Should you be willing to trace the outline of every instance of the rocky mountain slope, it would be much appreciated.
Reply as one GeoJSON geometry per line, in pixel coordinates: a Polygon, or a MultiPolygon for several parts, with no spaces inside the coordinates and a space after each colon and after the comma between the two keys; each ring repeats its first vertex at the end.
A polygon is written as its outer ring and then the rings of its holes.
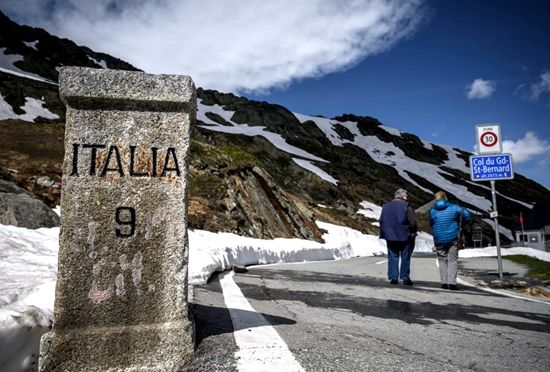
{"type": "MultiPolygon", "coordinates": [[[[281,106],[251,100],[237,96],[199,88],[198,121],[192,134],[190,181],[190,227],[216,231],[224,231],[262,238],[293,237],[319,240],[322,233],[313,222],[319,220],[345,225],[375,235],[378,229],[371,213],[357,213],[372,204],[379,205],[391,199],[395,189],[403,187],[409,190],[411,204],[416,207],[424,206],[433,199],[433,193],[442,189],[453,199],[474,211],[476,222],[483,226],[486,245],[495,238],[488,215],[491,208],[491,192],[487,182],[471,182],[467,162],[470,153],[456,148],[424,141],[416,136],[385,126],[375,118],[347,114],[331,119],[293,113],[281,106]]],[[[127,63],[51,35],[43,30],[16,25],[0,13],[0,67],[0,174],[0,178],[10,180],[32,192],[53,206],[59,201],[61,166],[63,155],[64,108],[57,93],[57,68],[62,65],[136,69],[127,63]],[[44,182],[46,176],[53,182],[44,182]]],[[[511,237],[511,231],[518,228],[517,217],[521,211],[526,216],[534,205],[550,200],[550,190],[516,173],[515,180],[498,182],[497,187],[502,238],[506,243],[511,237]]],[[[421,217],[423,229],[429,231],[426,219],[421,217]]]]}
{"type": "MultiPolygon", "coordinates": [[[[366,201],[379,205],[391,199],[393,191],[399,187],[408,188],[412,205],[420,207],[430,202],[437,190],[445,190],[450,198],[471,209],[476,215],[476,221],[483,226],[488,241],[494,234],[487,213],[492,209],[491,194],[488,182],[474,182],[470,180],[469,163],[470,153],[456,148],[427,142],[410,133],[405,133],[385,126],[374,118],[357,116],[349,114],[331,119],[303,115],[290,112],[283,107],[262,102],[253,102],[242,97],[199,89],[198,129],[202,132],[207,131],[207,139],[214,144],[229,142],[254,154],[273,175],[275,179],[289,191],[303,195],[311,205],[323,204],[331,210],[345,211],[348,217],[358,210],[361,202],[366,201]]],[[[520,211],[526,216],[534,205],[550,198],[548,189],[516,173],[515,180],[497,182],[497,195],[503,239],[508,240],[512,238],[511,230],[518,229],[517,221],[520,211]]],[[[427,220],[423,219],[423,227],[428,230],[427,220]]]]}
{"type": "Polygon", "coordinates": [[[101,68],[136,70],[132,65],[110,55],[96,52],[84,46],[79,46],[70,40],[58,38],[39,28],[17,25],[0,11],[0,53],[11,57],[12,65],[10,69],[28,74],[37,78],[57,82],[58,68],[64,65],[71,65],[101,68]]]}

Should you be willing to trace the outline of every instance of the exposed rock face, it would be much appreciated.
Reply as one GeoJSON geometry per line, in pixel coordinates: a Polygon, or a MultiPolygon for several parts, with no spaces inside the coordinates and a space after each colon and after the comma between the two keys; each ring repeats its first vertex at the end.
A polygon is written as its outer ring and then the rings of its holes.
{"type": "Polygon", "coordinates": [[[228,197],[224,201],[230,212],[236,211],[244,218],[245,224],[244,229],[249,231],[249,235],[265,238],[289,238],[293,237],[320,241],[322,233],[312,220],[304,215],[297,207],[289,195],[272,181],[268,174],[258,167],[240,169],[226,178],[228,186],[228,197]]]}
{"type": "Polygon", "coordinates": [[[262,167],[256,165],[259,161],[251,155],[229,146],[220,149],[197,141],[192,141],[192,160],[190,170],[190,186],[189,219],[190,228],[236,233],[240,235],[266,239],[281,238],[300,238],[321,241],[322,232],[314,222],[313,216],[297,204],[298,197],[282,189],[262,167]]]}
{"type": "Polygon", "coordinates": [[[0,179],[7,180],[39,197],[43,201],[52,208],[60,204],[61,184],[61,167],[64,149],[63,145],[64,123],[31,123],[18,120],[5,120],[0,122],[0,179]]]}
{"type": "Polygon", "coordinates": [[[0,180],[0,224],[9,225],[34,229],[45,227],[52,227],[59,226],[60,219],[56,213],[42,201],[32,194],[8,181],[0,180]]]}

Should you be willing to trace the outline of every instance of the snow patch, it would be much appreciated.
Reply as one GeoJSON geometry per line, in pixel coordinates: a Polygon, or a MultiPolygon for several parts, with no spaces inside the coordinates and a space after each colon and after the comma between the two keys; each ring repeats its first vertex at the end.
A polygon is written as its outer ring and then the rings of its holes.
{"type": "Polygon", "coordinates": [[[53,113],[47,109],[43,107],[44,101],[30,97],[26,97],[26,102],[21,108],[26,114],[19,115],[14,112],[12,106],[7,103],[4,98],[0,92],[0,120],[11,119],[18,119],[30,122],[34,122],[34,120],[38,117],[49,119],[59,119],[58,115],[53,113]]]}
{"type": "Polygon", "coordinates": [[[61,208],[58,204],[55,208],[52,208],[53,211],[60,217],[61,217],[61,208]]]}
{"type": "Polygon", "coordinates": [[[421,139],[421,141],[426,149],[431,150],[433,150],[433,144],[424,140],[421,139]]]}
{"type": "MultiPolygon", "coordinates": [[[[515,239],[512,234],[511,230],[508,229],[499,224],[499,233],[502,234],[508,238],[509,240],[514,241],[515,239]]],[[[496,232],[495,229],[494,221],[490,219],[487,218],[481,219],[486,223],[496,232]]]]}
{"type": "Polygon", "coordinates": [[[20,69],[13,64],[19,61],[25,60],[23,56],[15,54],[5,54],[7,48],[3,47],[5,48],[0,48],[0,71],[21,77],[44,82],[57,85],[56,83],[50,80],[44,78],[36,74],[31,73],[20,69]]]}
{"type": "Polygon", "coordinates": [[[37,40],[30,42],[23,41],[24,44],[28,47],[38,51],[37,47],[35,46],[37,45],[39,41],[37,40]]]}
{"type": "Polygon", "coordinates": [[[390,134],[394,135],[395,136],[401,136],[402,132],[400,130],[390,127],[384,125],[380,125],[379,127],[384,130],[390,134]]]}
{"type": "Polygon", "coordinates": [[[246,124],[237,124],[230,120],[234,112],[232,111],[225,111],[221,106],[217,105],[211,106],[203,105],[199,99],[197,111],[197,119],[208,125],[201,126],[202,128],[214,131],[232,134],[240,134],[248,136],[260,136],[266,139],[274,146],[283,151],[296,156],[310,160],[328,163],[328,161],[289,144],[286,141],[281,135],[268,131],[265,127],[259,126],[250,126],[246,124]],[[206,116],[206,112],[211,112],[220,116],[232,126],[225,126],[217,123],[206,116]]]}
{"type": "MultiPolygon", "coordinates": [[[[361,134],[356,123],[351,121],[341,122],[335,120],[304,115],[297,113],[293,113],[300,122],[313,121],[317,126],[323,132],[333,145],[340,146],[347,143],[354,144],[360,147],[379,163],[392,166],[398,173],[404,179],[428,193],[433,194],[432,190],[423,187],[411,178],[408,173],[420,175],[439,188],[449,191],[462,201],[475,205],[482,210],[489,211],[492,207],[492,202],[469,191],[466,187],[453,183],[442,176],[451,174],[442,170],[439,166],[414,160],[406,156],[402,150],[390,142],[384,142],[375,136],[365,136],[361,134]],[[339,124],[350,130],[354,137],[353,141],[340,138],[332,126],[339,124]]],[[[449,160],[445,161],[444,166],[469,174],[470,170],[464,159],[459,158],[460,153],[450,146],[440,145],[448,154],[449,160]]],[[[382,125],[381,128],[394,135],[401,135],[402,131],[382,125]]],[[[422,141],[425,147],[432,150],[434,145],[426,141],[422,141]]]]}
{"type": "Polygon", "coordinates": [[[0,370],[11,371],[26,371],[32,369],[32,364],[37,362],[39,343],[41,335],[49,330],[52,318],[57,270],[57,257],[59,228],[41,229],[33,230],[11,226],[0,225],[0,351],[0,370]]]}
{"type": "MultiPolygon", "coordinates": [[[[527,247],[515,247],[511,248],[501,249],[501,256],[518,255],[524,255],[539,259],[545,261],[550,262],[550,252],[547,252],[540,250],[527,247]]],[[[497,249],[495,245],[491,247],[472,249],[464,249],[459,251],[459,257],[467,258],[478,257],[497,257],[497,249]]]]}
{"type": "Polygon", "coordinates": [[[99,61],[89,55],[87,55],[88,59],[89,59],[98,65],[105,69],[107,69],[108,68],[106,63],[105,60],[99,60],[99,61]]]}
{"type": "Polygon", "coordinates": [[[330,119],[311,116],[301,114],[297,113],[292,113],[302,124],[308,121],[313,121],[316,125],[325,135],[333,145],[337,146],[341,146],[345,143],[351,142],[350,141],[342,139],[338,134],[333,128],[333,124],[341,124],[340,122],[330,119]]]}
{"type": "Polygon", "coordinates": [[[19,115],[20,120],[30,121],[34,121],[34,119],[38,117],[42,117],[48,119],[59,119],[58,115],[51,112],[47,109],[43,107],[44,102],[41,100],[29,97],[26,97],[25,105],[21,107],[27,114],[19,115]]]}
{"type": "Polygon", "coordinates": [[[366,217],[371,218],[377,220],[379,220],[381,213],[382,207],[368,201],[364,201],[360,203],[360,204],[363,209],[359,209],[357,213],[364,215],[366,217]]]}
{"type": "Polygon", "coordinates": [[[13,110],[12,106],[7,103],[4,99],[3,95],[0,92],[0,120],[11,119],[18,118],[18,116],[13,110]]]}
{"type": "Polygon", "coordinates": [[[438,145],[446,150],[449,160],[445,161],[443,165],[447,167],[459,170],[467,174],[470,174],[470,169],[467,164],[465,160],[459,157],[460,153],[459,153],[453,148],[449,146],[443,145],[438,145]]]}
{"type": "Polygon", "coordinates": [[[219,124],[207,117],[205,113],[210,112],[216,114],[220,116],[225,120],[230,123],[234,124],[231,120],[231,118],[236,111],[223,110],[225,109],[221,106],[216,104],[211,106],[203,104],[201,99],[198,99],[197,104],[197,119],[207,124],[217,126],[219,124]]]}
{"type": "Polygon", "coordinates": [[[310,171],[318,176],[322,179],[326,181],[335,185],[337,185],[338,181],[323,170],[320,168],[316,166],[310,161],[301,159],[293,158],[292,159],[296,164],[305,169],[310,171]]]}
{"type": "MultiPolygon", "coordinates": [[[[510,197],[501,193],[496,190],[495,190],[497,194],[503,198],[507,199],[511,201],[521,205],[527,208],[532,209],[534,206],[534,204],[530,204],[510,197]]],[[[465,180],[468,184],[482,188],[486,190],[491,191],[491,187],[487,186],[484,184],[478,181],[478,182],[471,181],[469,180],[465,180]]],[[[487,182],[489,181],[484,181],[487,182]]]]}
{"type": "Polygon", "coordinates": [[[6,52],[7,48],[3,47],[4,48],[0,48],[0,67],[8,69],[13,69],[21,71],[16,67],[14,65],[16,62],[25,60],[23,59],[25,58],[21,55],[15,54],[6,54],[6,52]]]}

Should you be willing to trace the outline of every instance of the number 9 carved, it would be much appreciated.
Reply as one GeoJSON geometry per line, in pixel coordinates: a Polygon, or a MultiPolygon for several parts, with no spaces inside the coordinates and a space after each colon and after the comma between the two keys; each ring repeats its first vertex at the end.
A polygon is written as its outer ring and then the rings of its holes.
{"type": "Polygon", "coordinates": [[[116,207],[115,219],[116,223],[122,226],[129,226],[129,232],[127,228],[125,232],[118,228],[116,230],[116,236],[118,237],[125,238],[133,236],[135,232],[136,226],[136,216],[135,209],[131,207],[116,207]]]}

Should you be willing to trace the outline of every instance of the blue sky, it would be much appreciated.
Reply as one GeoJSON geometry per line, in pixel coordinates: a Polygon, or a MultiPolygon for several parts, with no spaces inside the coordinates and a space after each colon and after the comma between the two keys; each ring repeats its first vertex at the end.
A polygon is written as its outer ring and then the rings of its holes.
{"type": "MultiPolygon", "coordinates": [[[[388,51],[368,58],[346,71],[329,74],[320,78],[302,80],[285,90],[279,90],[267,95],[248,95],[254,98],[280,104],[298,112],[332,117],[344,113],[374,116],[387,125],[415,134],[426,140],[454,146],[471,151],[476,142],[474,128],[476,124],[500,122],[502,138],[517,151],[528,150],[533,146],[540,147],[540,153],[529,157],[526,161],[515,162],[515,170],[550,188],[550,86],[535,98],[531,87],[541,82],[541,75],[550,69],[550,2],[536,1],[501,1],[497,2],[464,0],[460,1],[435,1],[428,3],[431,11],[426,22],[411,36],[388,51]],[[467,86],[476,79],[491,81],[494,91],[483,98],[467,98],[467,86]],[[533,136],[525,136],[530,130],[539,141],[533,143],[533,136]]],[[[527,156],[522,153],[517,157],[521,160],[527,156]]]]}
{"type": "Polygon", "coordinates": [[[475,124],[500,122],[505,151],[513,152],[515,171],[550,187],[550,1],[501,1],[358,0],[343,2],[336,0],[280,0],[276,2],[205,0],[199,2],[187,0],[95,0],[3,0],[0,8],[18,22],[44,28],[52,33],[121,58],[148,72],[188,74],[202,87],[241,94],[251,98],[280,104],[295,112],[331,117],[346,113],[376,117],[385,124],[416,135],[429,141],[453,146],[472,151],[475,144],[475,124]]]}

